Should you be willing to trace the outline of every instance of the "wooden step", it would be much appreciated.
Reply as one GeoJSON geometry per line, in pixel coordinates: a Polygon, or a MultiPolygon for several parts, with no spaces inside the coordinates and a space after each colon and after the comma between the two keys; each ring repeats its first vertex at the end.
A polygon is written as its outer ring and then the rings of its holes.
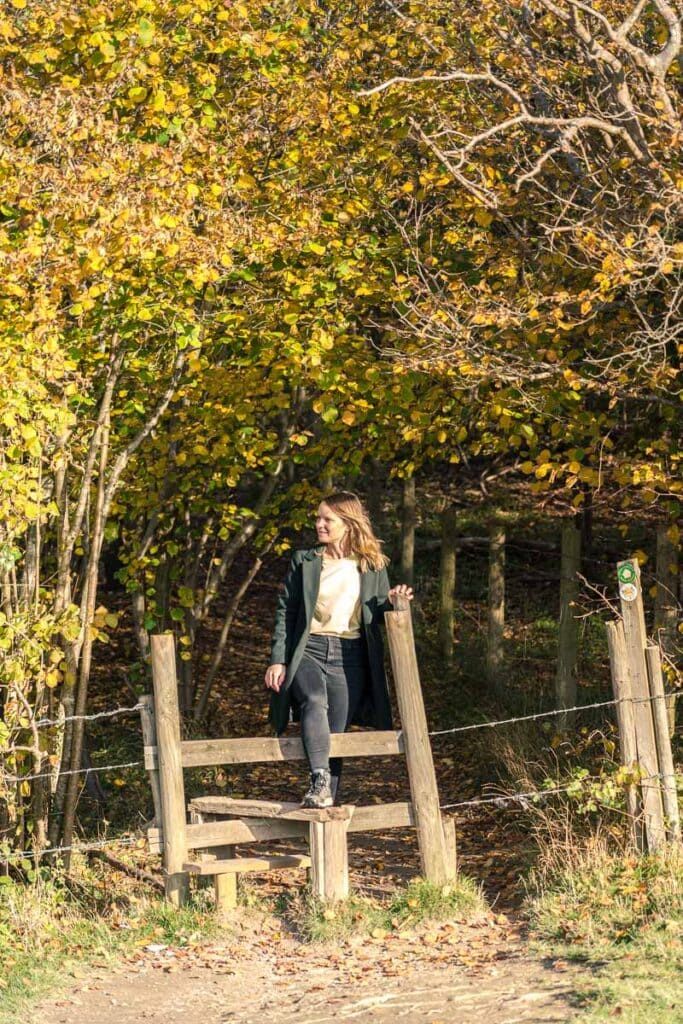
{"type": "Polygon", "coordinates": [[[321,809],[303,808],[297,803],[239,799],[219,796],[206,796],[193,799],[188,806],[189,810],[207,814],[229,814],[239,817],[273,818],[296,821],[313,821],[348,820],[353,816],[353,805],[346,805],[321,809]]]}
{"type": "Polygon", "coordinates": [[[208,858],[193,862],[183,863],[182,870],[189,873],[204,876],[231,873],[241,873],[272,870],[277,870],[283,868],[311,868],[311,857],[303,855],[279,855],[275,856],[237,858],[222,860],[208,858]]]}

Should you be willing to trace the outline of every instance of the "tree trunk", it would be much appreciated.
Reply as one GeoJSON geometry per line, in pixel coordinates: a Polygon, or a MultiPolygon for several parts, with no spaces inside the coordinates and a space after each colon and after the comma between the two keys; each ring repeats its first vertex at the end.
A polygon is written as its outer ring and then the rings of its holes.
{"type": "Polygon", "coordinates": [[[414,582],[414,558],[416,514],[416,501],[415,478],[411,477],[404,480],[403,485],[401,542],[401,582],[412,586],[414,582]]]}
{"type": "Polygon", "coordinates": [[[453,657],[454,633],[454,605],[456,578],[456,540],[457,522],[456,511],[452,506],[443,510],[441,517],[442,538],[441,546],[440,584],[439,635],[439,644],[442,655],[445,661],[450,663],[453,657]]]}
{"type": "MultiPolygon", "coordinates": [[[[556,680],[556,705],[557,709],[573,707],[576,703],[577,689],[578,635],[578,620],[575,615],[578,592],[578,583],[577,574],[580,568],[580,534],[573,522],[568,522],[562,527],[560,604],[558,658],[556,680]]],[[[574,716],[568,715],[559,716],[558,724],[560,729],[568,729],[574,716]]]]}
{"type": "Polygon", "coordinates": [[[490,525],[488,590],[487,666],[487,677],[489,685],[501,696],[503,690],[504,640],[503,636],[505,617],[505,545],[506,535],[504,526],[495,522],[490,525]]]}
{"type": "MultiPolygon", "coordinates": [[[[678,653],[678,624],[679,614],[678,591],[678,548],[671,535],[672,523],[662,523],[657,529],[656,570],[656,590],[654,624],[655,634],[665,657],[676,663],[678,653]]],[[[676,708],[677,694],[673,693],[667,696],[667,706],[670,733],[673,737],[676,724],[676,708]]]]}

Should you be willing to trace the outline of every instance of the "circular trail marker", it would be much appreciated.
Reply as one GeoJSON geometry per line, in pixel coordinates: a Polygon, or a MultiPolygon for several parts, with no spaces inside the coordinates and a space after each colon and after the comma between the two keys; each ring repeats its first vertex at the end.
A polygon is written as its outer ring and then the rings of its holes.
{"type": "Polygon", "coordinates": [[[620,583],[625,584],[633,584],[636,579],[636,571],[633,565],[629,563],[624,563],[618,567],[618,578],[620,583]]]}
{"type": "Polygon", "coordinates": [[[619,595],[621,599],[628,602],[633,601],[638,597],[638,589],[633,583],[627,582],[621,584],[619,588],[619,595]]]}

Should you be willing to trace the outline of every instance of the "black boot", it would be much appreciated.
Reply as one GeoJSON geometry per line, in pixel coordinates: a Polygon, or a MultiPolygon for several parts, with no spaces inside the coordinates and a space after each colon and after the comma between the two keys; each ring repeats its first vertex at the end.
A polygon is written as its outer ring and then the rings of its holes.
{"type": "Polygon", "coordinates": [[[333,800],[330,783],[330,771],[322,769],[314,771],[311,775],[309,788],[302,801],[301,806],[305,808],[316,808],[320,809],[332,806],[333,800]]]}

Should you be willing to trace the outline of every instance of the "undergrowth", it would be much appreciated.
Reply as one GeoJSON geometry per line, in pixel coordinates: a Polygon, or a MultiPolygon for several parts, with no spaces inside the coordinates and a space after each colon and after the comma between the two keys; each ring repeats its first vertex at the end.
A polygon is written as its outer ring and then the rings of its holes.
{"type": "Polygon", "coordinates": [[[77,864],[69,877],[55,868],[40,870],[31,882],[3,878],[0,887],[0,1024],[10,1024],[30,1004],[64,986],[85,967],[110,965],[137,948],[150,943],[185,946],[205,938],[218,926],[213,911],[211,894],[207,890],[198,892],[186,907],[178,909],[165,902],[162,896],[127,879],[123,884],[118,874],[114,885],[107,866],[77,864]]]}
{"type": "Polygon", "coordinates": [[[388,901],[353,895],[346,901],[330,905],[317,900],[306,890],[289,898],[281,910],[294,926],[303,940],[310,942],[326,942],[337,941],[353,934],[366,934],[379,937],[393,930],[403,931],[428,921],[463,920],[478,916],[485,912],[486,904],[480,888],[473,880],[460,875],[453,882],[444,886],[435,885],[421,878],[414,879],[388,901]]]}
{"type": "Polygon", "coordinates": [[[589,980],[579,985],[582,1010],[576,1021],[594,1023],[616,1017],[630,1024],[672,1024],[683,1021],[683,914],[683,854],[679,845],[672,845],[656,855],[639,855],[628,843],[608,833],[579,839],[568,830],[562,843],[556,838],[545,847],[528,879],[527,909],[532,933],[540,951],[589,964],[593,970],[589,980]]]}

